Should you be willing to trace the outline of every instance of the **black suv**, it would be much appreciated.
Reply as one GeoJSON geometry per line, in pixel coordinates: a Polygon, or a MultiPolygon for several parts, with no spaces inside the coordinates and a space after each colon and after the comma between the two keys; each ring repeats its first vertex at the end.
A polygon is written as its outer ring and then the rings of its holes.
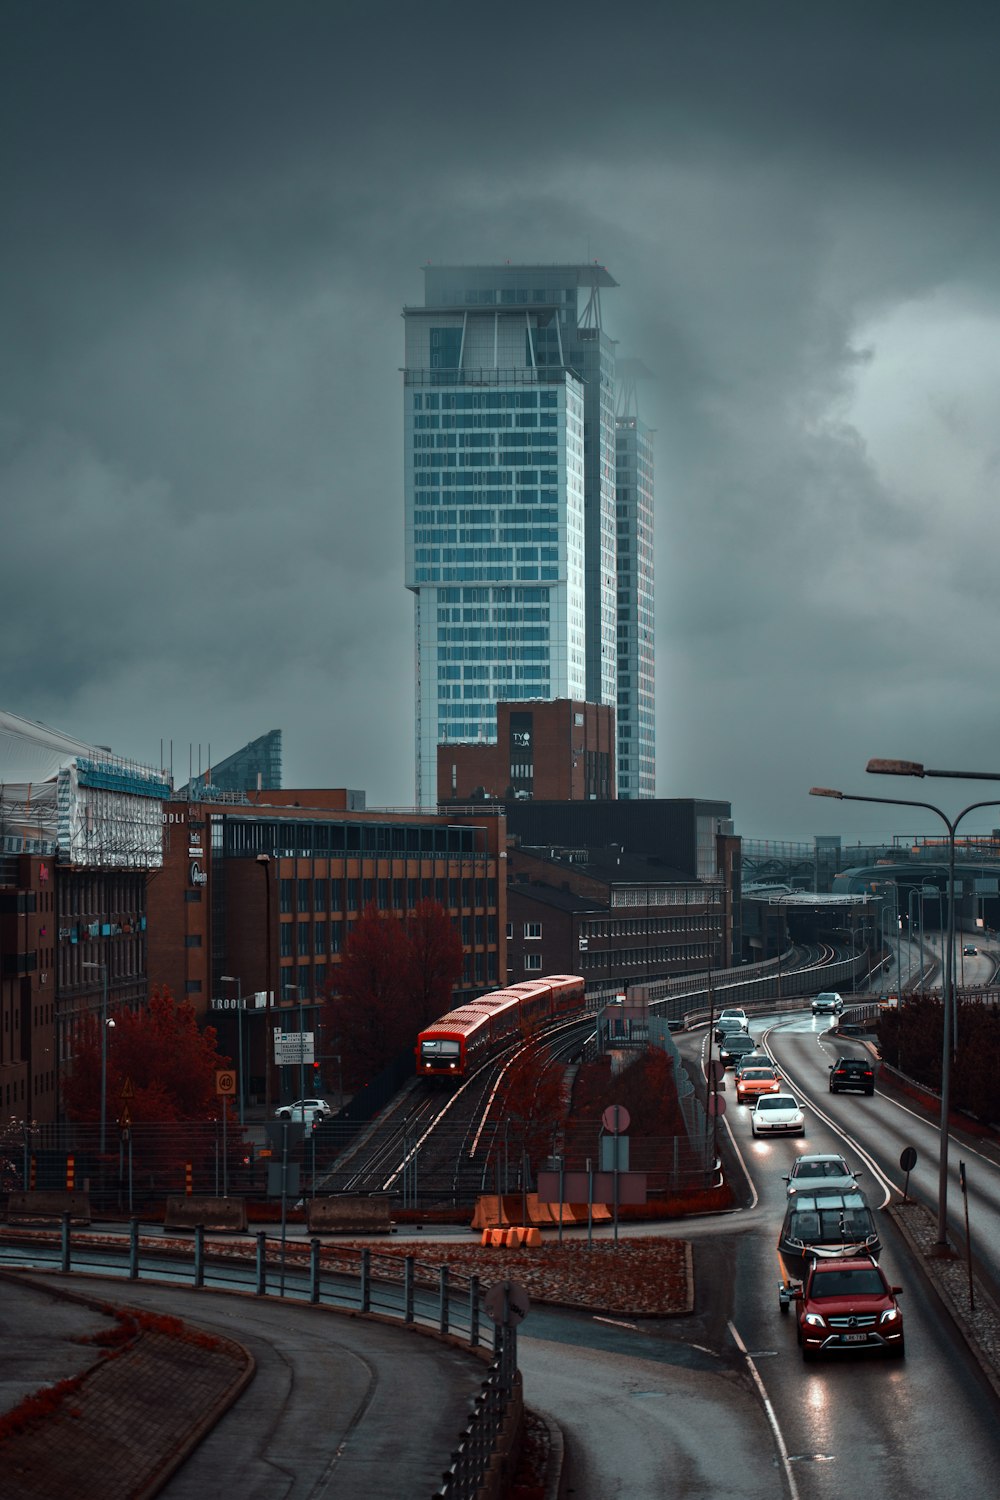
{"type": "Polygon", "coordinates": [[[870,1060],[853,1057],[839,1057],[830,1067],[830,1075],[829,1090],[834,1093],[849,1090],[859,1090],[868,1095],[874,1095],[875,1078],[873,1066],[870,1060]]]}
{"type": "Polygon", "coordinates": [[[719,1044],[719,1060],[726,1068],[733,1067],[740,1057],[757,1051],[755,1041],[746,1033],[737,1031],[728,1033],[719,1044]]]}

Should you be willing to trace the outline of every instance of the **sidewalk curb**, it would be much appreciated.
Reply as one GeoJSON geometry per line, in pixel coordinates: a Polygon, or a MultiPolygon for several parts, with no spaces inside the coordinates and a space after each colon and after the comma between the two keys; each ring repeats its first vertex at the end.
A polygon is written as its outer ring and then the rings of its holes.
{"type": "Polygon", "coordinates": [[[544,1492],[544,1500],[560,1500],[562,1493],[565,1446],[564,1437],[561,1427],[551,1414],[533,1405],[529,1408],[533,1415],[543,1422],[548,1429],[549,1441],[549,1455],[544,1492]]]}
{"type": "Polygon", "coordinates": [[[972,1285],[975,1308],[970,1310],[968,1303],[968,1271],[966,1261],[956,1253],[941,1255],[935,1253],[937,1241],[937,1222],[926,1206],[912,1200],[890,1204],[886,1210],[900,1231],[927,1280],[954,1321],[996,1395],[1000,1398],[1000,1310],[979,1278],[973,1272],[972,1285]]]}

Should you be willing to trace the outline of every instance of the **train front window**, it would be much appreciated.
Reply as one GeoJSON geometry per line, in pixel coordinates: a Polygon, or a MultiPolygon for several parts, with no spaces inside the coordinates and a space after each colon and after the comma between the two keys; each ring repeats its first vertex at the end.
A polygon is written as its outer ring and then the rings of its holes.
{"type": "Polygon", "coordinates": [[[428,1061],[448,1061],[457,1059],[460,1054],[460,1045],[457,1041],[445,1039],[421,1041],[421,1056],[428,1061]]]}

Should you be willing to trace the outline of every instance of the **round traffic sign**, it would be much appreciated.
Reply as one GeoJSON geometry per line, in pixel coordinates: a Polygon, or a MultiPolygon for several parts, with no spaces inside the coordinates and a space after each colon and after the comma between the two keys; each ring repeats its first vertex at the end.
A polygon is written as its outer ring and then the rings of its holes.
{"type": "Polygon", "coordinates": [[[900,1168],[905,1172],[910,1172],[915,1166],[917,1162],[917,1151],[911,1146],[907,1146],[902,1152],[900,1158],[900,1168]]]}
{"type": "Polygon", "coordinates": [[[605,1129],[614,1135],[628,1130],[630,1123],[630,1115],[628,1110],[623,1106],[612,1105],[605,1108],[602,1115],[602,1122],[605,1129]]]}
{"type": "Polygon", "coordinates": [[[727,1105],[727,1101],[724,1095],[713,1092],[709,1096],[707,1102],[707,1113],[711,1116],[718,1116],[720,1117],[726,1113],[727,1105]]]}
{"type": "Polygon", "coordinates": [[[486,1293],[483,1300],[484,1309],[495,1324],[503,1325],[506,1307],[506,1321],[508,1325],[516,1325],[522,1322],[530,1309],[530,1299],[526,1290],[522,1285],[509,1281],[495,1283],[486,1293]]]}

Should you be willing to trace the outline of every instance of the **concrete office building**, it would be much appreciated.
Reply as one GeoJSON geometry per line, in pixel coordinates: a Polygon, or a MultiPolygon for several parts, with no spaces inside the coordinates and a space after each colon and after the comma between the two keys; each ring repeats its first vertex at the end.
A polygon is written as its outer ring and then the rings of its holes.
{"type": "Polygon", "coordinates": [[[437,803],[437,745],[496,739],[496,702],[564,699],[616,706],[618,697],[615,345],[602,328],[600,292],[617,284],[599,265],[502,266],[425,268],[425,305],[404,309],[406,585],[415,595],[416,671],[416,796],[421,807],[437,803]]]}

